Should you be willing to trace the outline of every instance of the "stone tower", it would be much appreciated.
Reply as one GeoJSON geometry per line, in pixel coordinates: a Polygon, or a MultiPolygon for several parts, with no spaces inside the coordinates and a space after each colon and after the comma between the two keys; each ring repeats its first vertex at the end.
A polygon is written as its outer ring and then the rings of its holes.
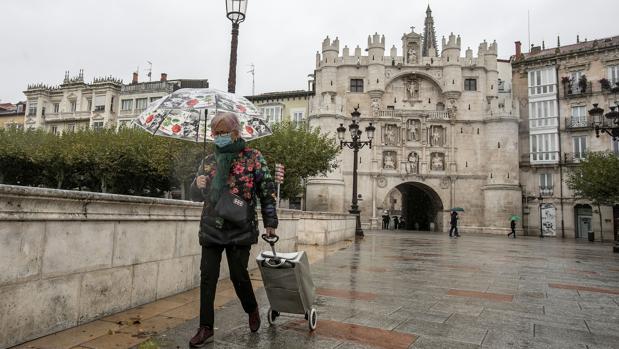
{"type": "Polygon", "coordinates": [[[435,34],[434,21],[432,16],[432,12],[429,5],[428,6],[426,12],[426,18],[424,24],[423,43],[422,56],[426,57],[434,55],[430,53],[432,48],[434,53],[438,52],[437,51],[436,36],[435,34]]]}

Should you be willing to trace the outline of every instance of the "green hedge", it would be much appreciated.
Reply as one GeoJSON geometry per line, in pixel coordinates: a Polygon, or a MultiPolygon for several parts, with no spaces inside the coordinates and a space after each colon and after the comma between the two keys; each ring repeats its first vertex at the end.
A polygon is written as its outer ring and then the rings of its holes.
{"type": "MultiPolygon", "coordinates": [[[[185,198],[202,156],[212,150],[212,143],[207,145],[155,136],[138,129],[124,129],[118,132],[110,130],[83,130],[56,135],[40,130],[21,131],[14,128],[0,129],[0,183],[18,185],[160,197],[167,191],[181,192],[180,197],[185,198]]],[[[276,162],[286,164],[286,174],[281,194],[283,198],[297,197],[303,190],[302,181],[309,177],[327,173],[335,168],[335,158],[340,151],[335,139],[317,129],[311,129],[305,126],[296,127],[289,123],[282,123],[273,126],[273,135],[251,142],[250,146],[262,151],[272,169],[276,162]]]]}
{"type": "Polygon", "coordinates": [[[78,190],[158,197],[175,188],[184,189],[192,179],[204,150],[200,144],[153,136],[141,130],[131,129],[124,129],[118,132],[107,130],[84,130],[56,135],[39,130],[22,131],[12,128],[0,130],[0,183],[74,190],[78,190]]]}

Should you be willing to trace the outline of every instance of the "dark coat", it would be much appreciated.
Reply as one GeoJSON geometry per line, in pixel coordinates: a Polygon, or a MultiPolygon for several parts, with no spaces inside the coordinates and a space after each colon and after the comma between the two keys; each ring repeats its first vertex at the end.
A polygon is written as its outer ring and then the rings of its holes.
{"type": "MultiPolygon", "coordinates": [[[[220,231],[234,235],[242,234],[247,237],[232,243],[238,245],[250,245],[258,242],[258,226],[256,214],[257,200],[260,200],[261,214],[265,228],[277,228],[278,222],[276,207],[276,193],[275,184],[267,166],[266,161],[259,151],[246,147],[232,163],[229,176],[226,183],[230,192],[242,198],[250,205],[252,225],[252,232],[236,232],[234,227],[225,221],[220,231]]],[[[207,178],[207,188],[203,190],[198,189],[195,184],[195,179],[191,186],[191,192],[192,200],[204,202],[201,219],[199,236],[201,245],[206,246],[214,244],[208,242],[207,234],[217,229],[206,222],[211,222],[215,216],[214,207],[208,199],[208,191],[210,184],[216,173],[216,159],[213,153],[204,158],[198,169],[197,177],[204,174],[207,178]]]]}
{"type": "Polygon", "coordinates": [[[457,225],[458,215],[455,211],[451,213],[451,219],[450,223],[452,226],[456,226],[457,225]]]}

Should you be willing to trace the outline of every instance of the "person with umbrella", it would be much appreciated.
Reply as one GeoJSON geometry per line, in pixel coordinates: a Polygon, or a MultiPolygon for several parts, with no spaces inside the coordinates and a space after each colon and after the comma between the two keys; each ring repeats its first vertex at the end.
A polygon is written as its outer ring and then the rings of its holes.
{"type": "Polygon", "coordinates": [[[263,156],[257,150],[246,147],[245,141],[240,137],[241,126],[236,115],[230,112],[216,114],[211,123],[211,130],[215,145],[215,153],[206,156],[200,165],[197,176],[192,185],[192,198],[198,201],[204,201],[199,233],[200,243],[202,247],[200,295],[200,326],[197,333],[190,341],[190,346],[199,347],[213,340],[214,330],[214,302],[216,287],[219,276],[221,257],[225,249],[232,282],[245,312],[249,315],[249,327],[252,332],[256,332],[260,326],[260,317],[257,303],[247,269],[251,245],[257,243],[258,227],[255,213],[256,199],[260,200],[262,216],[267,235],[274,236],[278,223],[276,208],[276,196],[275,185],[263,156]],[[245,201],[249,208],[248,226],[239,227],[218,217],[218,203],[225,196],[231,194],[245,201]]]}
{"type": "Polygon", "coordinates": [[[510,235],[513,235],[514,240],[516,237],[516,230],[515,232],[516,226],[516,221],[520,219],[520,217],[516,215],[512,215],[512,216],[510,219],[510,224],[511,232],[507,234],[508,239],[510,235]]]}
{"type": "Polygon", "coordinates": [[[449,233],[450,238],[454,236],[456,237],[460,237],[457,226],[458,222],[458,215],[457,211],[465,211],[461,208],[457,207],[458,208],[452,208],[451,212],[450,223],[451,227],[449,233]]]}

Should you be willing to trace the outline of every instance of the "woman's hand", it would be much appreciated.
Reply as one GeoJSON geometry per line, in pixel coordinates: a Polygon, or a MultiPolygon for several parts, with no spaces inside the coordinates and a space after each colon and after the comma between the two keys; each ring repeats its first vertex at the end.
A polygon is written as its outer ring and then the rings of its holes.
{"type": "Polygon", "coordinates": [[[266,233],[267,237],[271,237],[276,236],[275,232],[275,228],[266,228],[266,233]]]}
{"type": "Polygon", "coordinates": [[[203,175],[196,177],[196,184],[197,188],[201,189],[205,189],[206,187],[206,185],[207,177],[203,175]]]}

